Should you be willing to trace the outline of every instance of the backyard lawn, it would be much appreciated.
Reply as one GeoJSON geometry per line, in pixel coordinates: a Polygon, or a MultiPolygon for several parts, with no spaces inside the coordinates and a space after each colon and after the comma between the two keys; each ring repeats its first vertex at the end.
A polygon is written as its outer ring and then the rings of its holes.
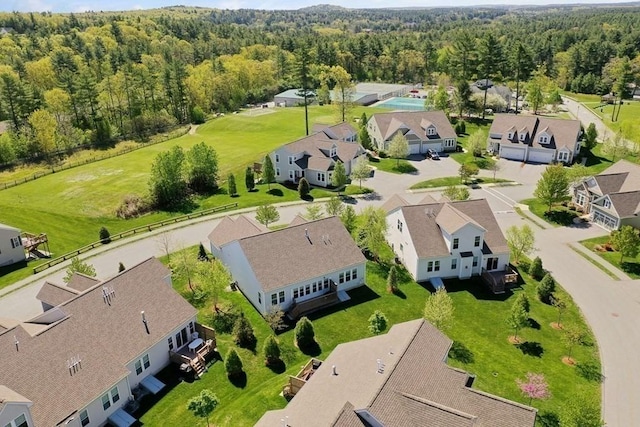
{"type": "MultiPolygon", "coordinates": [[[[278,146],[304,136],[304,111],[300,108],[269,110],[270,114],[252,115],[244,113],[217,118],[200,126],[194,135],[187,135],[119,156],[63,171],[0,192],[0,216],[2,222],[32,233],[47,233],[51,250],[56,256],[98,240],[98,231],[103,225],[113,234],[146,224],[162,220],[186,212],[155,212],[135,219],[123,220],[115,217],[115,211],[125,195],[131,194],[146,195],[148,188],[148,180],[152,162],[157,154],[178,145],[186,150],[202,140],[216,149],[219,160],[219,176],[223,182],[229,173],[235,173],[240,197],[232,198],[225,193],[224,182],[219,194],[207,197],[197,197],[186,210],[191,211],[237,202],[240,208],[268,203],[298,200],[298,192],[279,185],[272,185],[277,191],[267,195],[266,186],[258,186],[259,192],[247,193],[244,187],[244,172],[247,166],[263,159],[266,154],[278,146]]],[[[310,122],[335,123],[333,111],[330,106],[315,106],[309,109],[310,122]]],[[[9,272],[4,268],[0,273],[0,288],[30,275],[30,268],[9,272]]],[[[377,110],[363,107],[354,109],[354,116],[358,116],[365,110],[369,115],[377,110]]],[[[331,195],[327,191],[314,189],[311,194],[315,198],[331,195]]]]}
{"type": "Polygon", "coordinates": [[[526,199],[521,201],[521,203],[528,206],[530,211],[531,212],[553,226],[565,226],[573,224],[574,218],[579,217],[582,213],[561,204],[557,204],[553,205],[551,211],[548,210],[548,205],[535,198],[531,199],[526,199]]]}
{"type": "MultiPolygon", "coordinates": [[[[491,127],[492,120],[488,120],[484,123],[477,120],[472,121],[466,121],[466,133],[458,136],[458,144],[467,149],[467,142],[472,134],[478,131],[483,132],[483,140],[486,141],[488,137],[490,127],[491,127]]],[[[496,161],[489,156],[476,157],[469,151],[465,152],[453,152],[448,155],[460,164],[469,163],[474,163],[481,169],[489,169],[496,161]]]]}
{"type": "Polygon", "coordinates": [[[640,279],[640,254],[635,257],[625,257],[621,260],[620,252],[615,251],[610,245],[606,245],[610,242],[610,236],[602,236],[600,237],[594,238],[582,241],[581,244],[596,253],[611,264],[624,272],[633,279],[640,279]]]}
{"type": "MultiPolygon", "coordinates": [[[[525,328],[518,334],[526,340],[520,347],[510,344],[506,338],[513,333],[504,323],[515,295],[495,296],[487,292],[479,280],[461,281],[447,281],[446,285],[455,305],[454,323],[448,335],[469,350],[461,360],[450,359],[450,364],[478,375],[473,387],[527,404],[529,400],[522,397],[515,380],[524,378],[527,372],[544,373],[553,396],[549,400],[532,402],[543,412],[560,413],[577,392],[584,392],[599,403],[600,385],[579,376],[576,367],[565,365],[561,360],[567,351],[561,340],[562,332],[549,327],[557,318],[557,309],[535,300],[535,282],[526,276],[527,283],[514,293],[526,292],[531,302],[530,327],[525,328]]],[[[205,425],[204,421],[197,419],[186,410],[186,401],[207,387],[221,400],[210,421],[219,426],[242,426],[254,424],[266,410],[282,408],[287,404],[280,394],[289,374],[295,374],[309,358],[293,346],[293,334],[291,330],[278,335],[287,371],[275,374],[263,364],[262,343],[271,332],[265,322],[239,292],[225,292],[222,299],[241,309],[253,325],[258,341],[256,353],[241,348],[240,353],[247,376],[246,385],[235,386],[227,379],[222,362],[216,362],[201,379],[192,383],[181,382],[141,417],[140,421],[147,426],[176,425],[205,425]]],[[[349,292],[352,301],[311,315],[321,352],[314,356],[323,359],[340,343],[370,336],[367,319],[376,309],[384,312],[392,324],[421,317],[428,289],[412,281],[406,272],[402,270],[398,296],[386,292],[386,278],[388,267],[369,262],[367,266],[367,285],[349,292]]],[[[580,364],[594,364],[599,370],[598,351],[590,332],[583,344],[575,347],[573,356],[580,364]]],[[[570,303],[562,318],[563,325],[577,325],[588,330],[577,308],[566,293],[558,291],[562,298],[570,303]]],[[[231,335],[218,333],[218,348],[223,357],[233,344],[231,335]]],[[[199,309],[199,321],[208,324],[212,305],[208,302],[199,309]]],[[[174,282],[174,287],[185,295],[189,295],[185,284],[174,282]]]]}

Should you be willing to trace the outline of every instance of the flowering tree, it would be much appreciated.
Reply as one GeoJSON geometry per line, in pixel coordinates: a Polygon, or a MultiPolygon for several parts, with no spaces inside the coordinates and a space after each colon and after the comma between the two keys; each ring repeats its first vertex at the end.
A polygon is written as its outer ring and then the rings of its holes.
{"type": "Polygon", "coordinates": [[[529,406],[533,399],[540,399],[542,400],[551,397],[551,393],[548,389],[548,385],[543,374],[536,374],[530,372],[526,374],[526,382],[516,378],[516,381],[522,393],[525,397],[529,397],[529,406]]]}

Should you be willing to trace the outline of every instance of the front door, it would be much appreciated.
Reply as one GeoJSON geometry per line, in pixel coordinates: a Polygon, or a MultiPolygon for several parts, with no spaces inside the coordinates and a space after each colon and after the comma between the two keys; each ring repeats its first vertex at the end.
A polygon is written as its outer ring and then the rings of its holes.
{"type": "Polygon", "coordinates": [[[460,261],[459,278],[462,279],[466,279],[470,278],[472,274],[473,260],[473,256],[461,256],[460,261]]]}

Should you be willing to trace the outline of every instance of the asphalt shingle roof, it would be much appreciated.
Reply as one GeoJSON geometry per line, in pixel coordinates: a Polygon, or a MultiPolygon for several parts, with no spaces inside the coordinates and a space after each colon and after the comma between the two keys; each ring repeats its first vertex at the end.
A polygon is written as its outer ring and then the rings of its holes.
{"type": "Polygon", "coordinates": [[[433,124],[436,128],[437,135],[433,136],[429,136],[429,138],[456,138],[457,136],[454,130],[443,111],[431,111],[427,112],[419,111],[415,112],[401,112],[379,113],[373,115],[372,117],[376,122],[381,133],[386,141],[390,139],[398,130],[407,129],[418,135],[422,138],[426,138],[424,125],[433,124]]]}

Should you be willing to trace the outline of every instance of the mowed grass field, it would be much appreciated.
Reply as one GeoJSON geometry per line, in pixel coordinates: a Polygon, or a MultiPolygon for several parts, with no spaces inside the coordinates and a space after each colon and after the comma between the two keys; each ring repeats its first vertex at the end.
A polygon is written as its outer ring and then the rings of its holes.
{"type": "MultiPolygon", "coordinates": [[[[613,105],[603,105],[599,102],[584,102],[583,104],[589,108],[602,119],[605,125],[617,133],[621,131],[626,138],[640,145],[640,101],[625,100],[622,106],[620,106],[620,113],[617,112],[618,107],[616,104],[616,112],[617,120],[613,123],[613,105]]],[[[599,138],[603,138],[605,135],[599,135],[599,138]]],[[[613,134],[606,137],[612,138],[613,134]]]]}
{"type": "MultiPolygon", "coordinates": [[[[282,196],[274,196],[266,193],[266,186],[259,186],[259,192],[247,193],[244,186],[244,172],[247,166],[263,159],[266,154],[281,145],[305,136],[304,108],[289,108],[285,109],[248,111],[215,119],[199,126],[195,134],[190,134],[119,156],[56,173],[0,192],[0,221],[32,233],[47,232],[51,251],[57,256],[98,240],[98,230],[104,225],[112,234],[181,214],[185,212],[156,212],[126,221],[115,217],[115,211],[126,194],[147,195],[151,167],[156,155],[177,145],[185,150],[202,141],[215,148],[219,159],[219,178],[224,182],[229,173],[235,173],[240,196],[235,199],[223,194],[194,199],[194,210],[236,202],[242,207],[299,199],[297,192],[280,186],[282,196]]],[[[309,123],[336,123],[335,110],[330,106],[314,106],[309,108],[309,123]]],[[[0,288],[29,275],[30,268],[17,271],[0,270],[0,288]]],[[[351,113],[350,118],[359,117],[364,110],[370,116],[376,109],[361,107],[351,113]]],[[[322,197],[329,193],[314,189],[311,196],[322,197]]]]}

